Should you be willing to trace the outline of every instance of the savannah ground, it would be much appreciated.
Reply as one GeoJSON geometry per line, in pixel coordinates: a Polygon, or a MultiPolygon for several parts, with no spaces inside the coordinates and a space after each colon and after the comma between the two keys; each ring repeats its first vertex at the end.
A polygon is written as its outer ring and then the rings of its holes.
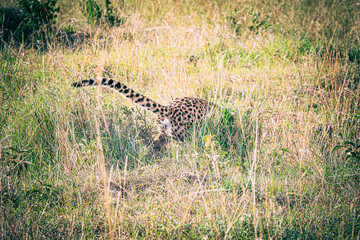
{"type": "Polygon", "coordinates": [[[321,0],[317,1],[204,1],[199,0],[179,1],[113,1],[108,7],[103,1],[76,1],[59,0],[56,22],[38,27],[31,36],[15,38],[16,33],[5,36],[4,21],[15,14],[7,9],[17,9],[16,1],[2,2],[2,29],[0,69],[0,238],[7,239],[249,239],[360,239],[360,191],[359,180],[360,158],[359,148],[360,116],[360,4],[356,1],[321,0]],[[210,118],[190,129],[189,137],[183,142],[173,141],[159,153],[153,149],[152,140],[156,134],[155,117],[119,95],[98,87],[74,89],[69,85],[73,82],[98,76],[115,78],[163,105],[177,97],[186,96],[203,98],[219,105],[210,118]],[[89,3],[96,7],[89,11],[89,3]]]}

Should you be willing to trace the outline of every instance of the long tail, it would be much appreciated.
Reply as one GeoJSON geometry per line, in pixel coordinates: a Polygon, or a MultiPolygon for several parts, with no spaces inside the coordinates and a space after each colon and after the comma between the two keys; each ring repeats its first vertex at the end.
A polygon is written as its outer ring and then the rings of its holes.
{"type": "Polygon", "coordinates": [[[154,101],[146,97],[141,94],[134,91],[133,89],[129,88],[124,84],[118,81],[110,79],[103,78],[98,81],[94,79],[84,80],[77,82],[72,83],[72,86],[77,88],[79,87],[90,86],[101,85],[110,89],[120,94],[129,99],[136,104],[149,111],[161,116],[166,117],[171,113],[168,107],[157,103],[154,101]]]}

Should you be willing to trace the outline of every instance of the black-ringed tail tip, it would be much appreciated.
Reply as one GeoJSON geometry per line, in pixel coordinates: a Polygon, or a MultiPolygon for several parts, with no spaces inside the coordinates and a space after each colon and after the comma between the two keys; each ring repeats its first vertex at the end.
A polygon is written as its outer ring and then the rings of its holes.
{"type": "Polygon", "coordinates": [[[78,82],[76,82],[72,83],[73,88],[74,87],[79,87],[86,86],[99,85],[97,84],[96,84],[96,80],[94,79],[88,79],[90,80],[85,80],[78,82]]]}
{"type": "Polygon", "coordinates": [[[174,139],[182,139],[186,134],[189,127],[196,122],[201,121],[207,114],[211,108],[216,105],[201,99],[189,97],[179,98],[175,99],[167,105],[162,105],[137,92],[118,81],[111,79],[101,78],[103,79],[88,79],[72,83],[71,85],[77,88],[87,86],[91,86],[100,85],[110,89],[129,99],[136,104],[145,109],[158,115],[157,122],[159,134],[170,137],[174,139]]]}

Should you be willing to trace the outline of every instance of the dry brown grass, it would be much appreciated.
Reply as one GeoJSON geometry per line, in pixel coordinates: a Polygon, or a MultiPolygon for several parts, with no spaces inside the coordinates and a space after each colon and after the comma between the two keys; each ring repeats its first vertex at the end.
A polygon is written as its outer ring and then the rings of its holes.
{"type": "MultiPolygon", "coordinates": [[[[140,1],[122,8],[128,21],[120,27],[110,29],[98,28],[86,29],[92,35],[83,46],[66,47],[55,39],[47,52],[24,48],[2,47],[0,90],[1,94],[0,173],[0,236],[4,238],[173,238],[208,239],[347,238],[359,238],[359,159],[344,159],[343,150],[331,152],[334,147],[346,141],[355,142],[359,137],[359,75],[358,60],[349,58],[359,32],[359,21],[347,13],[339,14],[345,3],[330,7],[323,2],[307,10],[298,8],[301,1],[291,4],[284,2],[272,5],[258,2],[238,3],[237,13],[233,2],[218,3],[209,1],[169,2],[140,1]],[[159,103],[167,103],[178,96],[194,96],[215,102],[220,108],[212,117],[192,129],[189,138],[183,142],[172,141],[167,149],[159,154],[152,149],[151,142],[155,132],[153,115],[137,108],[132,103],[113,93],[99,88],[75,90],[70,88],[70,82],[98,75],[116,78],[159,103]],[[352,39],[340,38],[339,30],[351,30],[352,39]],[[265,21],[270,26],[249,30],[260,21],[265,21]],[[232,109],[235,114],[229,121],[222,120],[230,115],[226,109],[232,109]],[[337,25],[330,25],[325,16],[338,21],[337,25]],[[254,20],[255,12],[262,14],[254,20]],[[346,19],[354,21],[345,26],[346,19]],[[231,16],[239,25],[232,24],[231,16]]],[[[351,2],[348,11],[358,13],[358,5],[351,2]]]]}

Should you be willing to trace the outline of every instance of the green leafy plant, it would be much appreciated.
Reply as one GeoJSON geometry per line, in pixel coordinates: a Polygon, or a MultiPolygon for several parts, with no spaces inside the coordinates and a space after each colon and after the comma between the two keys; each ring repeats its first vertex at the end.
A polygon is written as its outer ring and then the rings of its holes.
{"type": "Polygon", "coordinates": [[[75,32],[75,30],[73,26],[69,25],[65,27],[64,30],[66,34],[74,34],[75,32]]]}
{"type": "Polygon", "coordinates": [[[6,41],[13,39],[16,41],[22,41],[27,42],[32,36],[36,35],[38,36],[44,33],[43,29],[50,28],[53,23],[54,25],[57,15],[58,10],[59,12],[59,7],[56,7],[57,0],[19,0],[16,7],[12,8],[1,8],[0,13],[0,24],[2,27],[2,31],[3,39],[6,41]]]}
{"type": "Polygon", "coordinates": [[[34,29],[38,29],[40,26],[47,25],[53,23],[54,23],[56,17],[60,7],[56,7],[57,0],[19,0],[19,5],[23,14],[24,22],[30,27],[34,29]]]}
{"type": "Polygon", "coordinates": [[[96,2],[95,0],[86,0],[84,4],[83,5],[83,13],[86,17],[88,22],[91,23],[99,23],[102,15],[102,11],[100,7],[96,2]]]}
{"type": "Polygon", "coordinates": [[[252,17],[252,25],[248,27],[250,31],[256,33],[254,34],[258,34],[261,28],[263,29],[267,29],[270,25],[268,22],[269,16],[261,17],[261,13],[259,12],[257,12],[252,9],[251,9],[249,13],[252,17]]]}
{"type": "Polygon", "coordinates": [[[107,23],[111,27],[115,26],[119,26],[125,22],[125,20],[126,19],[117,17],[114,12],[114,8],[111,3],[110,0],[105,0],[105,6],[103,9],[101,6],[96,0],[86,0],[81,4],[82,6],[82,10],[84,15],[87,19],[88,23],[93,24],[107,23]]]}
{"type": "Polygon", "coordinates": [[[236,35],[240,35],[247,29],[251,32],[257,34],[259,34],[260,30],[263,29],[268,29],[271,25],[269,22],[269,16],[265,15],[251,7],[245,7],[246,12],[240,10],[240,8],[235,8],[234,13],[229,16],[227,16],[227,19],[230,23],[231,28],[232,28],[236,35]],[[250,15],[250,17],[245,17],[246,15],[250,15]],[[250,19],[250,22],[249,20],[245,19],[250,19]]]}

